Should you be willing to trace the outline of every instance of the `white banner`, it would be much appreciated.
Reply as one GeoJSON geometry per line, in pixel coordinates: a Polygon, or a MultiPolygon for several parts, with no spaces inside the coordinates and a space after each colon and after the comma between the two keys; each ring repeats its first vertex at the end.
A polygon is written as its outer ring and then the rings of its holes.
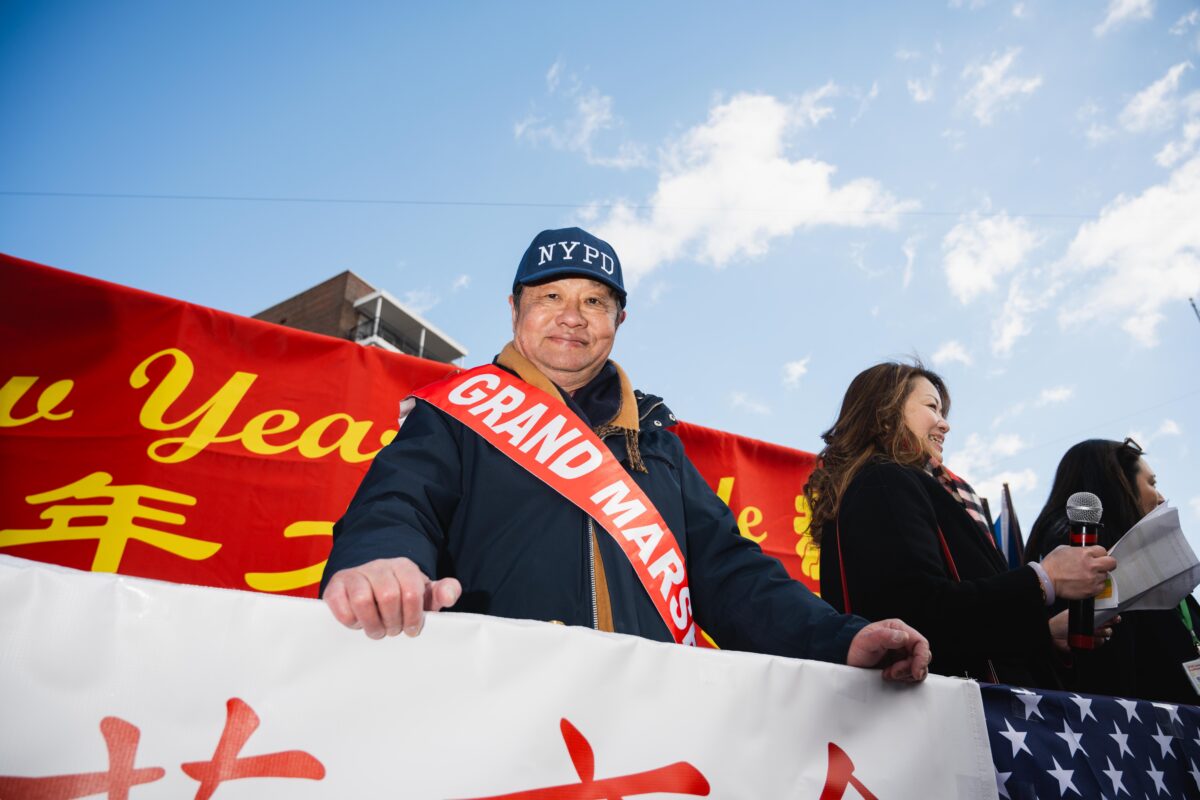
{"type": "Polygon", "coordinates": [[[919,686],[884,685],[877,672],[753,654],[699,650],[577,628],[459,614],[431,615],[421,636],[374,641],[339,626],[319,601],[182,585],[71,570],[0,556],[0,798],[70,798],[90,795],[141,798],[560,798],[679,798],[997,798],[980,696],[975,683],[933,676],[919,686]]]}

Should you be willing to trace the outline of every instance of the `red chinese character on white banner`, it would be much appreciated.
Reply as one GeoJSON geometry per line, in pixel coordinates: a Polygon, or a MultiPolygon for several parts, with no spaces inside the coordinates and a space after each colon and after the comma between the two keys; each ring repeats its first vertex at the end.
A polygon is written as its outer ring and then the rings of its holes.
{"type": "Polygon", "coordinates": [[[109,800],[127,800],[131,787],[160,780],[166,773],[161,767],[133,768],[141,732],[137,727],[116,717],[105,717],[99,725],[108,749],[109,771],[42,777],[20,777],[0,776],[0,798],[7,800],[72,800],[93,795],[106,794],[109,800]]]}
{"type": "Polygon", "coordinates": [[[191,762],[180,765],[184,772],[201,783],[194,800],[209,800],[221,782],[238,779],[271,777],[320,780],[326,775],[323,764],[307,752],[295,750],[257,756],[239,757],[240,750],[260,724],[259,717],[245,702],[237,698],[231,698],[227,703],[227,720],[212,760],[204,762],[191,762]]]}
{"type": "Polygon", "coordinates": [[[829,760],[825,785],[819,800],[841,800],[844,796],[848,786],[855,788],[864,800],[877,800],[876,796],[872,793],[853,775],[854,765],[849,756],[836,744],[831,741],[828,745],[828,756],[829,760]]]}
{"type": "MultiPolygon", "coordinates": [[[[106,717],[99,724],[109,752],[109,771],[42,777],[0,776],[0,799],[5,800],[69,800],[103,794],[110,800],[128,800],[131,787],[160,780],[166,773],[161,767],[133,768],[141,732],[137,727],[116,717],[106,717]]],[[[232,697],[227,703],[226,722],[212,759],[208,761],[183,763],[180,768],[188,775],[201,783],[195,795],[196,800],[209,800],[222,782],[247,778],[298,778],[321,780],[325,775],[324,765],[309,753],[296,750],[239,758],[241,749],[260,724],[259,716],[245,702],[232,697]]]]}
{"type": "Polygon", "coordinates": [[[691,763],[681,762],[648,771],[599,780],[594,779],[594,754],[588,741],[565,717],[560,724],[561,732],[580,782],[476,799],[483,800],[604,800],[656,793],[672,793],[696,796],[708,796],[710,788],[704,776],[691,763]]]}

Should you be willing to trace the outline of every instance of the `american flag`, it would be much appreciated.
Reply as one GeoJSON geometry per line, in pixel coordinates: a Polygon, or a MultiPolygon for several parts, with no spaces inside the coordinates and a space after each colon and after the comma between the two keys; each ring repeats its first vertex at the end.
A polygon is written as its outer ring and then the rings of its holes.
{"type": "Polygon", "coordinates": [[[1200,798],[1200,707],[1050,691],[1036,691],[998,685],[985,685],[981,687],[999,797],[1014,800],[1040,800],[1068,798],[1200,798]]]}

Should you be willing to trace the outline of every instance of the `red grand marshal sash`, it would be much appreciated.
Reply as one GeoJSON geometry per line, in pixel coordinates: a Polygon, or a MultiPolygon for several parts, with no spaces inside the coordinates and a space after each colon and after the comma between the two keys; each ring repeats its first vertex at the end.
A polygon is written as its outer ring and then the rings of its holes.
{"type": "Polygon", "coordinates": [[[412,394],[449,414],[594,519],[621,547],[676,642],[696,646],[698,630],[692,618],[690,593],[684,559],[675,538],[657,509],[597,436],[565,403],[493,365],[483,365],[420,388],[412,394]]]}

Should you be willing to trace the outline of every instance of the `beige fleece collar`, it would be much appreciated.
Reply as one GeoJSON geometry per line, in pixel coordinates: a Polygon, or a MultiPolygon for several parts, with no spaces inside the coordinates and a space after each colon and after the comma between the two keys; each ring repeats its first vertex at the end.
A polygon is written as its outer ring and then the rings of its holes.
{"type": "MultiPolygon", "coordinates": [[[[561,400],[562,396],[557,386],[515,348],[511,341],[503,349],[496,360],[499,365],[513,371],[524,381],[561,400]]],[[[614,427],[632,431],[640,431],[636,398],[631,383],[623,370],[616,362],[612,362],[618,374],[621,396],[620,409],[615,417],[605,425],[596,427],[614,427]]]]}

